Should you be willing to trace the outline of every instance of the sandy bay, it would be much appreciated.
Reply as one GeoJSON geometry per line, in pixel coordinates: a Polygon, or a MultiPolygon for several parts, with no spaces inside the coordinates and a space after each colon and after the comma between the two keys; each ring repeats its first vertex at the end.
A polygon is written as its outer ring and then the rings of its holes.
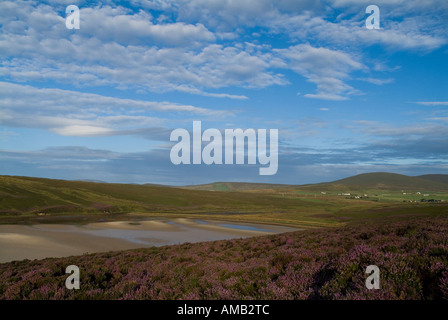
{"type": "Polygon", "coordinates": [[[295,228],[283,226],[211,220],[179,219],[157,219],[134,221],[97,222],[85,224],[45,224],[23,225],[0,225],[0,263],[18,260],[31,259],[41,259],[49,257],[62,257],[89,253],[113,251],[145,247],[169,245],[187,242],[197,242],[250,237],[299,230],[295,228]]]}

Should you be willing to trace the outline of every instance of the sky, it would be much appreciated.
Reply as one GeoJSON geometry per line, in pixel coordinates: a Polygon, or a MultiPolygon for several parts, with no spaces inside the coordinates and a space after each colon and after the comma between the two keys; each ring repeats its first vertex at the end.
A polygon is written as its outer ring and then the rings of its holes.
{"type": "Polygon", "coordinates": [[[433,173],[448,174],[448,0],[225,0],[39,1],[0,1],[0,174],[75,180],[99,180],[107,182],[185,185],[225,181],[301,184],[330,181],[366,172],[391,172],[415,176],[433,173]],[[170,133],[179,127],[192,132],[194,121],[201,121],[202,129],[278,129],[278,169],[275,175],[259,175],[260,164],[172,164],[169,152],[176,143],[170,140],[170,133]],[[66,27],[66,8],[69,4],[79,6],[79,29],[66,27]],[[367,29],[366,21],[372,13],[365,10],[371,4],[379,8],[379,29],[367,29]]]}

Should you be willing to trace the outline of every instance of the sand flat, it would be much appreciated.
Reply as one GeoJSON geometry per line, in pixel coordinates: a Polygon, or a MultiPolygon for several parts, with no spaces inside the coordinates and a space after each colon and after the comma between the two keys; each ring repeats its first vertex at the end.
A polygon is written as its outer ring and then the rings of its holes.
{"type": "Polygon", "coordinates": [[[143,230],[166,231],[171,231],[169,232],[177,231],[181,231],[178,227],[163,221],[151,220],[149,221],[140,221],[136,222],[130,221],[121,221],[105,222],[91,223],[85,226],[87,227],[100,228],[106,228],[132,230],[143,230]]]}
{"type": "Polygon", "coordinates": [[[251,230],[231,228],[222,226],[219,224],[231,224],[242,225],[238,223],[233,223],[227,222],[227,223],[215,221],[207,220],[202,223],[195,222],[194,220],[188,219],[177,219],[173,222],[197,229],[202,230],[212,231],[222,233],[235,235],[237,237],[243,237],[256,236],[267,235],[275,232],[263,231],[251,230]]]}
{"type": "Polygon", "coordinates": [[[49,257],[62,257],[90,253],[122,250],[145,247],[168,245],[190,242],[196,242],[248,237],[299,230],[291,227],[274,226],[234,222],[227,222],[210,220],[202,221],[191,219],[182,219],[162,220],[155,220],[100,222],[83,225],[65,224],[10,225],[0,225],[0,263],[26,259],[41,259],[49,257]],[[254,230],[247,230],[243,228],[251,228],[254,230]]]}
{"type": "Polygon", "coordinates": [[[111,237],[99,237],[91,235],[81,234],[75,230],[66,231],[74,226],[68,226],[68,228],[62,228],[57,224],[53,228],[37,226],[7,225],[0,225],[0,263],[16,260],[31,259],[40,259],[48,257],[62,257],[74,255],[81,255],[85,253],[90,253],[117,250],[123,250],[141,247],[141,245],[132,243],[111,237]]]}

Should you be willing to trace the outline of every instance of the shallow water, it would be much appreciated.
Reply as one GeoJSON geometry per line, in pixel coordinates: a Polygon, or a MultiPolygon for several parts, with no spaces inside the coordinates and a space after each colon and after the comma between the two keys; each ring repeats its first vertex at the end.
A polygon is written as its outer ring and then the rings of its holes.
{"type": "Polygon", "coordinates": [[[60,257],[90,253],[146,247],[178,244],[188,242],[212,241],[255,236],[294,231],[299,229],[283,226],[208,220],[188,219],[174,219],[168,220],[155,219],[151,220],[104,222],[90,223],[85,225],[63,224],[11,225],[0,225],[0,263],[16,260],[31,259],[40,259],[48,257],[60,257]]]}

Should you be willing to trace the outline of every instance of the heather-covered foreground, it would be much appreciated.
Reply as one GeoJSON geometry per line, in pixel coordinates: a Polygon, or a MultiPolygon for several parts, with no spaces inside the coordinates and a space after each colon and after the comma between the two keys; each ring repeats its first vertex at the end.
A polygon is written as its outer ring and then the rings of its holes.
{"type": "Polygon", "coordinates": [[[448,299],[448,217],[425,217],[396,222],[388,221],[372,224],[331,229],[313,230],[245,239],[209,242],[96,254],[75,257],[15,262],[0,265],[0,298],[5,299],[448,299]],[[73,264],[79,266],[81,274],[81,289],[70,291],[65,288],[65,267],[73,264]],[[381,273],[381,290],[369,290],[365,288],[366,267],[373,264],[379,266],[381,273]]]}

